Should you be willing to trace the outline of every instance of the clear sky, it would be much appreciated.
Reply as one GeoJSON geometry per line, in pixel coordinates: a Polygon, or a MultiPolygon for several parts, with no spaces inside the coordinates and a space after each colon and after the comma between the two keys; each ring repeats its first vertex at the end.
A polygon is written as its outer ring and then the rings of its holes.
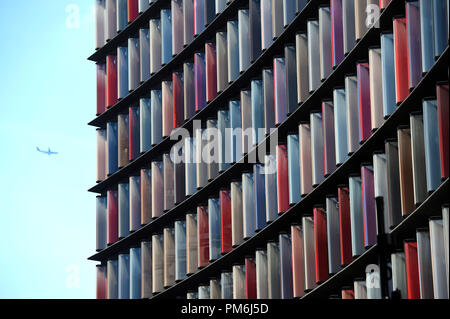
{"type": "Polygon", "coordinates": [[[87,189],[95,183],[96,167],[96,139],[95,128],[86,125],[95,116],[96,96],[95,64],[85,59],[93,52],[94,40],[93,0],[40,0],[36,1],[0,1],[0,237],[0,298],[95,298],[95,262],[86,260],[95,251],[95,194],[88,193],[87,189]],[[36,151],[36,147],[58,151],[59,155],[49,157],[36,151]],[[75,14],[79,8],[80,20],[75,14]]]}

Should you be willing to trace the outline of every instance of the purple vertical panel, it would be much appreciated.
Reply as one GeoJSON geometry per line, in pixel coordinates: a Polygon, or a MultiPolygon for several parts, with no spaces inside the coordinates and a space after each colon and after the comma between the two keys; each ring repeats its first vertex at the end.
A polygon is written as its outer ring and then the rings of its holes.
{"type": "Polygon", "coordinates": [[[367,63],[358,63],[357,66],[358,97],[359,110],[360,116],[360,144],[366,140],[370,137],[372,133],[371,126],[371,115],[370,92],[370,87],[369,64],[367,63]]]}
{"type": "Polygon", "coordinates": [[[205,67],[206,69],[205,60],[205,54],[199,52],[194,54],[195,83],[195,111],[197,112],[203,109],[206,105],[206,76],[205,67]]]}
{"type": "Polygon", "coordinates": [[[275,57],[273,61],[274,83],[274,90],[275,112],[275,124],[278,125],[283,122],[286,118],[287,110],[286,83],[286,79],[285,60],[283,57],[275,57]]]}
{"type": "Polygon", "coordinates": [[[139,106],[133,106],[129,108],[129,160],[132,161],[139,157],[140,155],[140,115],[139,106]]]}
{"type": "Polygon", "coordinates": [[[343,32],[342,9],[342,0],[330,0],[331,14],[331,27],[332,49],[332,65],[334,69],[344,58],[343,41],[343,32]]]}
{"type": "Polygon", "coordinates": [[[326,177],[335,171],[336,167],[336,161],[335,140],[334,117],[334,109],[332,101],[323,101],[322,106],[322,118],[323,138],[323,142],[324,150],[323,148],[324,156],[324,173],[326,177]]]}
{"type": "Polygon", "coordinates": [[[172,75],[172,82],[173,104],[173,128],[177,128],[182,126],[184,122],[184,95],[183,72],[174,72],[172,75]]]}
{"type": "Polygon", "coordinates": [[[163,137],[167,137],[171,134],[173,127],[174,120],[173,119],[173,102],[172,81],[164,81],[161,83],[162,87],[162,120],[163,118],[162,125],[162,133],[163,137]]]}
{"type": "Polygon", "coordinates": [[[374,176],[373,167],[368,165],[367,166],[363,165],[361,168],[362,197],[363,209],[364,238],[364,244],[366,248],[375,244],[377,240],[376,219],[375,203],[374,186],[374,176]]]}

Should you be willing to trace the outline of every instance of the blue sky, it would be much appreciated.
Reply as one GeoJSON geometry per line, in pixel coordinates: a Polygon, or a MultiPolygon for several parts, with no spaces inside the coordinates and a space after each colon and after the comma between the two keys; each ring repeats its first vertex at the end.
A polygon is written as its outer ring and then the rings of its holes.
{"type": "Polygon", "coordinates": [[[0,56],[0,298],[95,298],[95,263],[86,259],[95,251],[95,195],[86,191],[96,180],[96,140],[95,129],[85,124],[95,116],[96,100],[95,63],[85,60],[94,50],[94,25],[92,9],[95,0],[69,1],[40,0],[36,1],[0,1],[0,37],[2,41],[0,56]],[[70,3],[78,6],[80,15],[80,27],[68,27],[66,21],[69,15],[65,10],[70,3]],[[58,151],[59,155],[51,157],[37,152],[36,147],[58,151]]]}

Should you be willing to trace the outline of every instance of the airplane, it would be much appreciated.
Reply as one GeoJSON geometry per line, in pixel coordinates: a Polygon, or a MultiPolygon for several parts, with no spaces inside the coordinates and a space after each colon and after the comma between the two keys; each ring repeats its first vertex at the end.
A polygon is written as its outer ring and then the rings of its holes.
{"type": "Polygon", "coordinates": [[[59,153],[57,152],[52,152],[50,148],[48,148],[48,151],[44,151],[39,149],[39,147],[36,147],[36,148],[38,152],[46,154],[50,156],[51,155],[55,155],[59,153]]]}

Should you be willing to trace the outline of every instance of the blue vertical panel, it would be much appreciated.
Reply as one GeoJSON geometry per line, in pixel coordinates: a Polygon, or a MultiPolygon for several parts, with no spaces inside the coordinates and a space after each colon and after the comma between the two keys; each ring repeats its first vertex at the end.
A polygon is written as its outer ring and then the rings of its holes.
{"type": "Polygon", "coordinates": [[[116,9],[116,0],[106,0],[105,3],[105,11],[104,22],[105,24],[104,29],[105,33],[104,37],[106,41],[107,42],[115,37],[116,33],[117,26],[116,25],[117,20],[116,9]]]}
{"type": "Polygon", "coordinates": [[[260,56],[261,52],[261,39],[262,41],[261,32],[261,5],[260,0],[249,0],[249,22],[250,26],[249,30],[250,48],[250,62],[252,63],[260,56]]]}
{"type": "Polygon", "coordinates": [[[309,0],[297,0],[295,1],[296,5],[296,13],[300,13],[306,5],[309,0]]]}
{"type": "Polygon", "coordinates": [[[219,110],[217,118],[217,126],[219,134],[219,145],[218,149],[219,157],[219,172],[222,172],[226,170],[230,167],[229,161],[227,161],[227,151],[229,151],[229,147],[227,147],[226,142],[227,140],[226,135],[227,129],[231,128],[230,127],[230,118],[229,114],[230,114],[229,110],[219,110]]]}
{"type": "Polygon", "coordinates": [[[273,42],[272,18],[272,0],[262,0],[260,1],[261,9],[261,26],[262,50],[264,50],[268,48],[273,42]]]}
{"type": "Polygon", "coordinates": [[[277,197],[278,199],[277,190],[277,169],[276,156],[271,154],[265,156],[265,167],[264,165],[265,173],[265,191],[266,197],[265,195],[266,201],[266,219],[267,223],[274,221],[278,216],[278,202],[277,197]]]}
{"type": "Polygon", "coordinates": [[[117,122],[107,122],[107,168],[108,176],[116,172],[118,168],[118,137],[117,122]]]}
{"type": "Polygon", "coordinates": [[[420,17],[421,39],[422,65],[422,72],[426,72],[430,70],[430,69],[434,63],[434,59],[435,55],[434,50],[433,16],[433,0],[421,0],[420,3],[420,17]]]}
{"type": "Polygon", "coordinates": [[[439,132],[438,124],[437,102],[436,100],[428,99],[423,99],[423,113],[424,131],[425,153],[426,175],[428,193],[438,188],[441,183],[440,164],[439,132]]]}
{"type": "Polygon", "coordinates": [[[275,124],[278,125],[283,122],[286,118],[287,114],[287,107],[286,84],[286,70],[285,59],[282,57],[276,57],[273,59],[274,89],[275,113],[275,124]]]}
{"type": "Polygon", "coordinates": [[[128,8],[127,4],[128,0],[116,0],[117,24],[117,32],[119,32],[126,28],[128,24],[128,8]]]}
{"type": "Polygon", "coordinates": [[[198,299],[204,300],[205,299],[210,299],[210,289],[209,285],[202,285],[198,287],[198,299]]]}
{"type": "Polygon", "coordinates": [[[348,150],[349,154],[353,154],[359,147],[360,139],[360,129],[359,127],[360,123],[359,116],[358,89],[357,77],[352,75],[345,78],[346,103],[347,109],[347,134],[348,150]]]}
{"type": "Polygon", "coordinates": [[[299,138],[298,134],[292,134],[287,136],[288,163],[289,191],[289,204],[291,205],[296,203],[301,200],[300,180],[300,170],[299,147],[299,138]]]}
{"type": "Polygon", "coordinates": [[[149,29],[140,29],[139,32],[139,37],[140,59],[140,82],[144,82],[150,78],[150,38],[149,29]]]}
{"type": "Polygon", "coordinates": [[[255,213],[255,196],[254,181],[254,177],[253,173],[242,173],[242,185],[243,207],[243,223],[244,239],[251,238],[255,233],[255,222],[256,218],[255,213]]]}
{"type": "Polygon", "coordinates": [[[292,263],[291,240],[291,236],[288,234],[279,234],[279,241],[281,272],[281,299],[292,299],[293,297],[292,263]]]}
{"type": "Polygon", "coordinates": [[[175,281],[177,282],[182,280],[186,278],[187,261],[186,256],[186,222],[183,220],[175,221],[175,281]]]}
{"type": "Polygon", "coordinates": [[[96,199],[96,251],[101,251],[107,247],[107,200],[106,196],[97,196],[96,199]]]}
{"type": "Polygon", "coordinates": [[[191,43],[194,37],[194,0],[183,0],[183,45],[186,46],[190,43],[191,43]]]}
{"type": "Polygon", "coordinates": [[[152,146],[159,144],[162,140],[162,94],[161,90],[152,90],[151,93],[151,142],[152,146]]]}
{"type": "Polygon", "coordinates": [[[221,229],[220,198],[208,198],[208,211],[209,233],[209,255],[210,261],[218,260],[221,256],[221,229]]]}
{"type": "Polygon", "coordinates": [[[139,0],[138,7],[138,12],[141,13],[145,12],[150,6],[150,2],[153,2],[150,0],[151,1],[147,0],[139,0]]]}
{"type": "Polygon", "coordinates": [[[356,43],[355,32],[355,7],[354,0],[342,0],[343,20],[343,32],[344,54],[346,55],[352,50],[356,43]]]}
{"type": "Polygon", "coordinates": [[[130,197],[129,184],[127,183],[119,183],[118,186],[118,191],[119,227],[119,238],[124,238],[129,235],[130,227],[130,200],[129,202],[130,197]]]}
{"type": "Polygon", "coordinates": [[[183,93],[184,99],[184,121],[189,120],[195,113],[195,78],[194,63],[183,63],[183,75],[184,95],[183,93]]]}
{"type": "Polygon", "coordinates": [[[197,190],[196,185],[196,177],[197,173],[195,159],[195,139],[189,137],[185,139],[185,186],[186,196],[190,196],[194,194],[197,190]]]}
{"type": "Polygon", "coordinates": [[[345,89],[342,88],[333,90],[334,119],[335,135],[336,166],[339,166],[347,160],[348,156],[347,133],[347,117],[346,96],[345,89]]]}
{"type": "Polygon", "coordinates": [[[313,173],[312,178],[313,186],[320,184],[324,179],[324,160],[323,151],[324,153],[323,144],[322,114],[319,112],[312,112],[310,118],[311,132],[312,166],[313,173]]]}
{"type": "Polygon", "coordinates": [[[205,17],[204,13],[205,9],[205,1],[209,1],[207,0],[194,0],[194,35],[198,35],[199,34],[204,30],[205,26],[205,17]]]}
{"type": "Polygon", "coordinates": [[[287,109],[287,113],[290,114],[294,112],[298,107],[298,103],[297,98],[298,98],[297,89],[297,77],[296,70],[297,72],[296,59],[296,45],[286,45],[284,50],[285,58],[286,82],[287,109]]]}
{"type": "Polygon", "coordinates": [[[440,56],[448,45],[448,27],[449,29],[448,22],[448,0],[432,0],[433,4],[433,18],[434,44],[434,54],[436,58],[440,56]]]}
{"type": "Polygon", "coordinates": [[[232,299],[233,297],[233,279],[232,272],[222,272],[221,275],[221,293],[222,299],[232,299]]]}
{"type": "Polygon", "coordinates": [[[272,27],[273,35],[272,33],[273,39],[274,39],[278,38],[284,30],[283,22],[283,1],[281,0],[272,0],[272,27]]]}
{"type": "Polygon", "coordinates": [[[307,23],[308,52],[308,65],[309,87],[309,92],[311,93],[317,89],[320,85],[320,55],[318,54],[319,50],[319,24],[317,20],[308,20],[307,23]]]}
{"type": "Polygon", "coordinates": [[[172,58],[172,32],[171,9],[162,9],[161,12],[161,41],[162,47],[161,45],[162,55],[162,65],[167,64],[172,58]]]}
{"type": "Polygon", "coordinates": [[[130,299],[141,299],[141,248],[130,248],[130,299]]]}
{"type": "Polygon", "coordinates": [[[266,200],[265,185],[264,166],[260,164],[255,164],[253,172],[254,176],[254,182],[255,204],[255,212],[256,216],[255,223],[255,231],[258,231],[262,229],[266,226],[266,200]]]}
{"type": "Polygon", "coordinates": [[[215,0],[215,14],[218,15],[222,12],[223,12],[226,7],[226,0],[215,0]]]}
{"type": "Polygon", "coordinates": [[[332,70],[332,56],[331,33],[331,16],[330,7],[319,7],[319,44],[320,66],[320,75],[322,82],[331,74],[332,70]]]}
{"type": "Polygon", "coordinates": [[[129,180],[130,210],[130,231],[134,231],[138,230],[141,226],[141,193],[140,176],[130,176],[129,180]]]}
{"type": "Polygon", "coordinates": [[[352,256],[354,257],[362,255],[365,251],[364,246],[364,234],[363,213],[362,192],[361,177],[357,176],[350,176],[349,179],[350,215],[351,228],[352,246],[352,256]]]}
{"type": "Polygon", "coordinates": [[[128,38],[128,68],[129,72],[128,81],[128,91],[132,91],[136,89],[139,85],[140,81],[140,51],[139,38],[128,38]]]}
{"type": "Polygon", "coordinates": [[[205,3],[204,12],[205,18],[204,16],[205,22],[205,26],[207,26],[215,19],[216,13],[215,5],[215,1],[208,1],[206,0],[205,3]]]}
{"type": "Polygon", "coordinates": [[[322,123],[323,131],[323,141],[324,163],[324,173],[326,177],[333,173],[336,169],[336,163],[335,138],[336,136],[334,126],[334,106],[331,100],[322,101],[322,109],[323,125],[322,123]]]}
{"type": "Polygon", "coordinates": [[[381,48],[382,80],[383,106],[383,110],[384,116],[386,118],[395,111],[396,107],[395,77],[394,56],[394,50],[393,33],[385,33],[381,35],[381,48]]]}
{"type": "Polygon", "coordinates": [[[152,240],[142,241],[141,244],[141,298],[148,298],[152,297],[152,280],[153,282],[152,273],[152,240]]]}
{"type": "Polygon", "coordinates": [[[140,101],[140,153],[144,153],[152,148],[151,133],[151,100],[148,98],[141,98],[140,101]]]}
{"type": "Polygon", "coordinates": [[[326,201],[327,232],[328,259],[329,271],[330,274],[335,274],[341,270],[341,257],[340,250],[341,252],[340,241],[340,225],[339,206],[338,199],[334,196],[327,196],[326,201]]]}
{"type": "Polygon", "coordinates": [[[95,49],[98,49],[102,47],[105,43],[105,15],[106,5],[105,0],[96,0],[95,3],[95,49]]]}
{"type": "Polygon", "coordinates": [[[129,254],[119,254],[118,257],[118,299],[129,299],[130,297],[130,258],[129,254]]]}
{"type": "Polygon", "coordinates": [[[420,28],[420,18],[419,1],[407,1],[405,5],[406,5],[406,20],[407,24],[408,44],[408,55],[409,77],[409,87],[412,88],[416,86],[419,82],[422,76],[421,53],[420,28]]]}
{"type": "Polygon", "coordinates": [[[128,47],[117,47],[117,67],[118,89],[118,99],[121,99],[127,96],[129,92],[129,86],[128,88],[129,83],[128,56],[128,47]]]}
{"type": "Polygon", "coordinates": [[[228,139],[230,144],[230,162],[234,163],[240,160],[242,156],[242,141],[240,137],[233,131],[241,128],[241,108],[240,101],[236,100],[229,102],[230,113],[230,124],[231,130],[229,130],[229,135],[228,139]]]}
{"type": "Polygon", "coordinates": [[[294,19],[297,11],[296,10],[296,0],[283,0],[283,19],[284,27],[286,28],[294,19]]]}
{"type": "Polygon", "coordinates": [[[108,260],[107,263],[107,298],[110,299],[118,299],[118,260],[108,260]]]}
{"type": "Polygon", "coordinates": [[[253,140],[253,145],[259,144],[264,138],[264,114],[263,91],[263,82],[260,80],[251,80],[251,102],[252,122],[253,132],[252,136],[253,140]]]}
{"type": "Polygon", "coordinates": [[[264,113],[264,119],[265,133],[267,136],[270,132],[270,129],[275,127],[275,115],[274,92],[274,81],[273,72],[272,68],[264,68],[262,72],[263,78],[263,87],[264,85],[263,91],[264,113]]]}
{"type": "Polygon", "coordinates": [[[249,25],[249,10],[238,10],[238,28],[239,50],[239,71],[242,73],[247,69],[250,64],[250,48],[249,25]]]}
{"type": "Polygon", "coordinates": [[[228,53],[228,79],[229,83],[233,82],[238,78],[240,74],[239,69],[239,38],[238,25],[238,21],[234,20],[230,20],[232,21],[227,21],[227,39],[228,49],[227,47],[228,53]]]}
{"type": "Polygon", "coordinates": [[[195,111],[199,111],[203,109],[206,105],[206,66],[205,53],[201,52],[194,53],[194,66],[195,72],[194,70],[195,88],[195,111]]]}

